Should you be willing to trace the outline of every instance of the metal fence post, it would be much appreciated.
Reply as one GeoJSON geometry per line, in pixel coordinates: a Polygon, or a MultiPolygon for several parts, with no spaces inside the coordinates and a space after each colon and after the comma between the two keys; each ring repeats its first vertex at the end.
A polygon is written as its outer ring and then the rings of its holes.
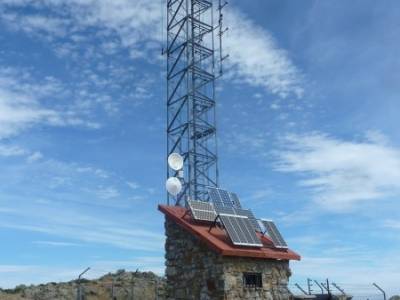
{"type": "Polygon", "coordinates": [[[386,300],[386,294],[384,290],[379,286],[375,283],[373,283],[373,287],[374,285],[378,290],[382,292],[384,299],[385,300],[386,300]]]}

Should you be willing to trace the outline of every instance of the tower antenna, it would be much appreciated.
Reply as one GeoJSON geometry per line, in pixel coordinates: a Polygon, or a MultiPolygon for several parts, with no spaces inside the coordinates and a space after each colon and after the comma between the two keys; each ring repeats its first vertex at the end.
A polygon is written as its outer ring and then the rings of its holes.
{"type": "Polygon", "coordinates": [[[218,23],[218,27],[219,47],[219,76],[222,76],[223,72],[223,61],[229,57],[229,54],[224,56],[223,51],[223,45],[222,41],[223,39],[222,37],[225,32],[229,30],[228,26],[224,28],[223,21],[223,8],[229,3],[225,0],[222,4],[222,0],[218,0],[218,10],[219,14],[218,23]]]}

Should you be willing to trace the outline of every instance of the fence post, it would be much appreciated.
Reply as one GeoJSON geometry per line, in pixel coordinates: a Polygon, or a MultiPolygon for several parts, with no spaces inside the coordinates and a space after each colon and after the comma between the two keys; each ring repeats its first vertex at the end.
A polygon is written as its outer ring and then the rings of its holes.
{"type": "Polygon", "coordinates": [[[77,296],[77,300],[82,300],[81,282],[81,278],[83,274],[84,274],[91,269],[90,268],[89,266],[88,268],[86,268],[80,275],[79,273],[78,279],[77,296]]]}
{"type": "Polygon", "coordinates": [[[312,284],[312,280],[308,278],[307,279],[307,284],[308,290],[308,294],[311,295],[313,291],[311,288],[312,284]]]}
{"type": "Polygon", "coordinates": [[[385,300],[386,300],[386,294],[384,290],[379,286],[375,283],[373,283],[373,287],[374,286],[379,290],[382,292],[384,299],[385,300]]]}

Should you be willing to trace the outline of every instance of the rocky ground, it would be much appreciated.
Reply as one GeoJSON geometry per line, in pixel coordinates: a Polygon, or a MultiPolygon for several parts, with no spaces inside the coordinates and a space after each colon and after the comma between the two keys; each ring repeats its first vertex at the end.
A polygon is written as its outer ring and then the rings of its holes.
{"type": "MultiPolygon", "coordinates": [[[[88,300],[110,300],[153,299],[164,300],[165,283],[164,279],[151,272],[128,272],[121,270],[115,273],[110,273],[94,280],[81,279],[81,283],[83,299],[88,300]]],[[[78,282],[75,280],[69,282],[41,284],[28,286],[20,285],[13,289],[0,289],[0,300],[73,300],[77,299],[78,286],[78,282]]]]}

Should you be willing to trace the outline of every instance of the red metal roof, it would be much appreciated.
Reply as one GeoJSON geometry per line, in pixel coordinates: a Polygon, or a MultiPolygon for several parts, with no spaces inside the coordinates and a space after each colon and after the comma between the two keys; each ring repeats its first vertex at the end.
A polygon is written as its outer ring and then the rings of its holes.
{"type": "Polygon", "coordinates": [[[214,226],[209,233],[210,224],[197,222],[188,214],[186,214],[187,210],[183,207],[160,205],[157,208],[166,215],[171,220],[207,244],[212,249],[224,256],[230,256],[247,257],[269,259],[296,260],[300,260],[300,255],[289,249],[285,249],[275,248],[271,240],[266,236],[262,236],[261,234],[257,233],[264,246],[260,248],[256,247],[241,247],[233,245],[229,237],[224,230],[214,226]]]}

